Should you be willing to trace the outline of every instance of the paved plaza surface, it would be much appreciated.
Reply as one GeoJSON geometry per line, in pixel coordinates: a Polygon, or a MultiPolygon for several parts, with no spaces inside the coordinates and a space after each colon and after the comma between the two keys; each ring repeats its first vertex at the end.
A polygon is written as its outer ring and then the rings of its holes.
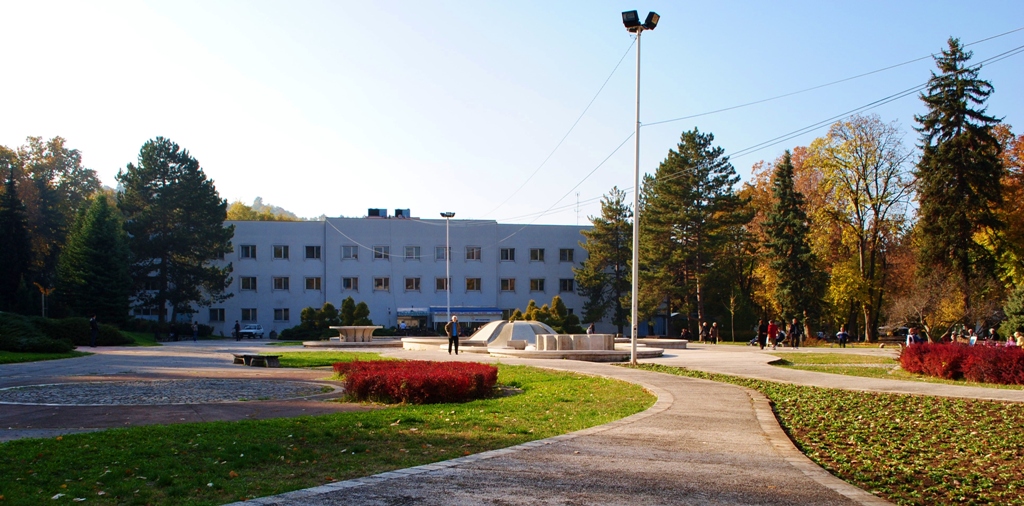
{"type": "MultiPolygon", "coordinates": [[[[640,384],[659,397],[654,407],[632,417],[574,433],[438,463],[249,501],[256,504],[306,505],[331,504],[786,504],[888,504],[880,499],[831,476],[800,453],[778,425],[767,400],[759,393],[732,385],[589,362],[506,358],[499,361],[611,377],[640,384]]],[[[204,341],[169,343],[157,348],[96,348],[93,356],[54,361],[0,365],[0,388],[26,385],[88,383],[90,395],[103,397],[103,387],[127,381],[144,389],[156,384],[182,389],[186,400],[203,388],[203,381],[270,383],[263,400],[151,405],[74,405],[54,392],[51,404],[0,404],[0,438],[47,437],[55,434],[140,424],[296,416],[368,408],[353,404],[320,402],[336,395],[324,380],[330,370],[266,369],[232,364],[232,353],[271,353],[298,348],[270,347],[259,341],[204,341]]],[[[688,350],[667,350],[664,357],[642,361],[769,380],[847,389],[1004,400],[1024,402],[1024,391],[981,388],[842,376],[768,366],[776,356],[753,347],[691,344],[688,350]]],[[[369,350],[402,359],[498,361],[479,354],[450,355],[440,351],[407,351],[392,348],[369,350]]],[[[863,354],[895,354],[894,349],[823,349],[803,350],[863,354]]],[[[89,404],[89,397],[79,397],[78,404],[89,404]]]]}

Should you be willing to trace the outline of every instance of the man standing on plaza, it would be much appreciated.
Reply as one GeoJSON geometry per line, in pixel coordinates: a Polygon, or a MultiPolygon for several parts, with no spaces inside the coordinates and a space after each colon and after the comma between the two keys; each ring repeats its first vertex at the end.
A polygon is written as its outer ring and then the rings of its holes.
{"type": "Polygon", "coordinates": [[[449,321],[445,326],[445,333],[448,338],[449,346],[448,352],[451,354],[454,345],[455,354],[458,355],[459,335],[459,329],[457,316],[452,315],[450,323],[449,321]]]}
{"type": "Polygon", "coordinates": [[[90,347],[95,347],[97,341],[99,330],[97,316],[93,315],[89,321],[90,329],[90,347]]]}

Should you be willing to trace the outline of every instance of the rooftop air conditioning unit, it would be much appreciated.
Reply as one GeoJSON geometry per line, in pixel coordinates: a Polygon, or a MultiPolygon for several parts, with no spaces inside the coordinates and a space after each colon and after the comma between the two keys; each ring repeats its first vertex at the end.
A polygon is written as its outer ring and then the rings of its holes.
{"type": "Polygon", "coordinates": [[[385,218],[388,216],[387,209],[375,208],[369,208],[368,211],[368,217],[380,217],[385,218]]]}
{"type": "Polygon", "coordinates": [[[395,209],[394,212],[394,216],[397,218],[411,218],[411,214],[409,209],[395,209]]]}

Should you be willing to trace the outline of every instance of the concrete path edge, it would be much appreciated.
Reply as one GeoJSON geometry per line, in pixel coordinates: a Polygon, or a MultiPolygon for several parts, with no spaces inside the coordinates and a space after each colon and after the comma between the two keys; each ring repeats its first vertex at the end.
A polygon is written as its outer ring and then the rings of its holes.
{"type": "MultiPolygon", "coordinates": [[[[299,501],[328,493],[453,467],[527,450],[578,437],[599,433],[659,414],[669,409],[676,400],[669,391],[642,381],[589,372],[574,371],[579,374],[602,376],[636,383],[656,396],[657,402],[645,411],[605,424],[569,433],[529,442],[514,446],[415,467],[396,470],[365,477],[331,483],[315,487],[231,503],[226,506],[258,505],[270,506],[289,501],[299,501]]],[[[880,506],[893,504],[836,477],[812,461],[799,450],[778,423],[769,400],[760,392],[744,387],[734,386],[745,391],[751,399],[751,406],[755,413],[760,426],[775,449],[780,452],[787,462],[814,481],[860,504],[867,506],[880,506]]],[[[699,382],[711,380],[694,379],[699,382]]],[[[549,368],[563,371],[565,369],[549,368]]]]}

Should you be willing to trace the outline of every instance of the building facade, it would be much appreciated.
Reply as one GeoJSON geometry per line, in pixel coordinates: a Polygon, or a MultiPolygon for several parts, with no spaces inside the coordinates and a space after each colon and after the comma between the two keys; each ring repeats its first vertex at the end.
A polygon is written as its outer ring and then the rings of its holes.
{"type": "Polygon", "coordinates": [[[222,261],[233,265],[230,299],[197,312],[195,319],[229,336],[234,323],[261,323],[267,333],[299,325],[302,308],[319,308],[327,301],[338,307],[346,297],[368,304],[374,325],[436,328],[448,319],[449,304],[446,283],[451,283],[450,311],[472,327],[505,317],[514,309],[525,309],[531,299],[540,307],[558,294],[573,313],[581,314],[584,300],[577,293],[573,270],[585,259],[586,251],[579,245],[585,226],[501,224],[487,220],[429,219],[412,218],[407,210],[399,210],[390,218],[385,210],[372,210],[366,218],[331,218],[317,222],[233,221],[235,232],[232,241],[235,250],[222,261]],[[450,278],[446,278],[446,242],[451,255],[450,278]]]}

